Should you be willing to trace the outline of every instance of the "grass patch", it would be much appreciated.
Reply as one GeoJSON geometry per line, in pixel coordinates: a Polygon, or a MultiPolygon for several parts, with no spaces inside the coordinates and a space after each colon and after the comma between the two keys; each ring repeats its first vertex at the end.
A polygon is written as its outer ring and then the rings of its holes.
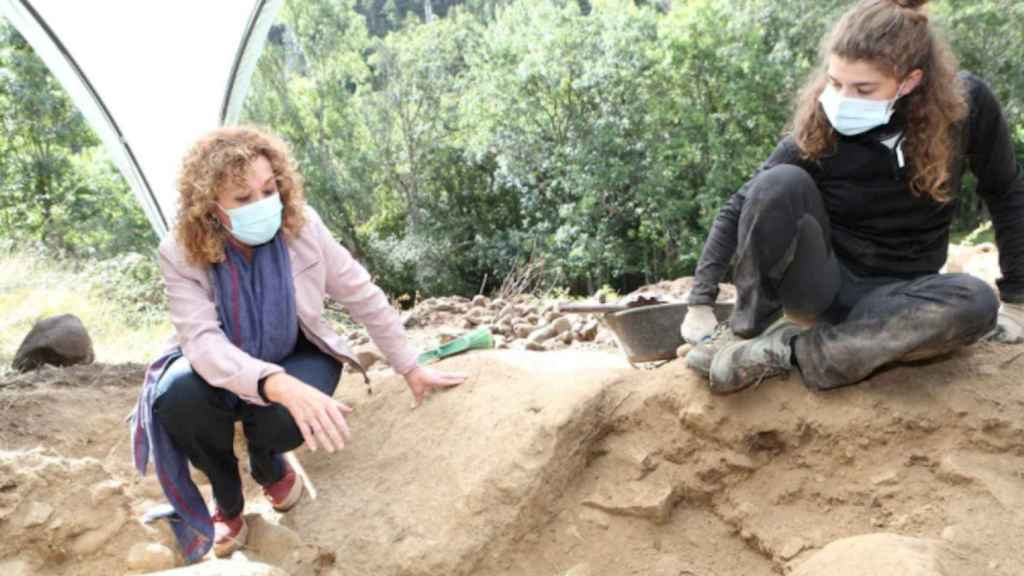
{"type": "Polygon", "coordinates": [[[142,306],[129,301],[144,287],[149,297],[160,290],[157,277],[138,278],[131,266],[155,266],[155,262],[139,261],[117,264],[106,262],[68,263],[35,254],[13,252],[0,256],[0,376],[8,373],[17,348],[36,320],[50,316],[69,313],[81,318],[92,339],[97,363],[149,362],[161,352],[173,330],[161,301],[142,306]],[[123,272],[123,277],[118,284],[116,272],[123,272]]]}

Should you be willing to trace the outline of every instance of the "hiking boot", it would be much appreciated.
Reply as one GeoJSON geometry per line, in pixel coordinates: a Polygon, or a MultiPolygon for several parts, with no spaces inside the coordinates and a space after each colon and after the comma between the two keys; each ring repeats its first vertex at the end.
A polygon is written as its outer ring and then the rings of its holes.
{"type": "Polygon", "coordinates": [[[785,374],[792,368],[791,341],[804,329],[789,321],[783,321],[775,324],[760,336],[747,340],[735,342],[721,350],[713,359],[710,370],[711,392],[715,394],[728,394],[740,391],[765,379],[785,374]]]}
{"type": "Polygon", "coordinates": [[[240,512],[235,518],[226,518],[218,507],[212,518],[214,526],[214,543],[213,547],[215,556],[219,558],[229,557],[235,551],[243,547],[246,543],[248,528],[243,516],[240,512]]]}
{"type": "Polygon", "coordinates": [[[283,464],[285,469],[285,473],[282,478],[272,484],[263,487],[264,494],[271,504],[274,509],[279,512],[285,512],[293,508],[299,501],[303,492],[303,485],[301,480],[286,460],[283,464]]]}
{"type": "Polygon", "coordinates": [[[711,333],[695,345],[686,355],[686,366],[706,376],[710,373],[713,358],[720,351],[732,344],[745,340],[734,334],[727,320],[719,323],[711,333]]]}

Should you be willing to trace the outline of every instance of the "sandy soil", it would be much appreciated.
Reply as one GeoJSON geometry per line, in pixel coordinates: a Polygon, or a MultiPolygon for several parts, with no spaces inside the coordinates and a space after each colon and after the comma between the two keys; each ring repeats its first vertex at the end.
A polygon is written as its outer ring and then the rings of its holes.
{"type": "MultiPolygon", "coordinates": [[[[982,344],[935,362],[889,369],[858,386],[826,394],[809,393],[796,378],[772,381],[730,398],[711,397],[701,379],[676,361],[655,369],[633,369],[615,352],[590,350],[477,352],[444,361],[441,366],[470,375],[464,386],[436,395],[416,411],[400,377],[377,371],[372,396],[355,376],[346,375],[336,395],[354,405],[352,446],[341,454],[296,452],[312,495],[286,516],[274,513],[247,480],[250,545],[215,573],[239,573],[238,565],[267,575],[272,565],[289,574],[355,575],[598,575],[747,576],[794,573],[828,543],[857,534],[888,533],[927,540],[936,552],[935,571],[920,574],[1009,576],[1024,573],[1024,427],[1023,348],[982,344]]],[[[0,574],[111,575],[170,567],[181,560],[165,554],[173,545],[166,527],[140,525],[140,514],[163,500],[155,480],[137,478],[130,465],[126,417],[134,404],[143,367],[95,365],[37,372],[0,380],[0,574]]],[[[860,574],[838,566],[834,574],[860,574]]]]}

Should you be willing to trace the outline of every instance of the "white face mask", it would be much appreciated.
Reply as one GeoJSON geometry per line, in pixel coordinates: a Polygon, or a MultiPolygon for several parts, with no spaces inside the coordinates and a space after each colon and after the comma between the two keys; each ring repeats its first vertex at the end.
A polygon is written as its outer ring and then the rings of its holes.
{"type": "Polygon", "coordinates": [[[249,246],[257,246],[268,242],[274,238],[282,224],[283,205],[279,193],[275,193],[264,199],[239,207],[231,209],[225,209],[217,204],[230,218],[231,226],[230,232],[238,241],[249,246]]]}
{"type": "Polygon", "coordinates": [[[895,98],[891,100],[877,100],[861,99],[841,96],[832,84],[828,84],[818,99],[825,113],[835,130],[843,135],[850,136],[861,134],[888,123],[893,115],[896,101],[900,98],[899,94],[904,85],[902,82],[895,98]]]}

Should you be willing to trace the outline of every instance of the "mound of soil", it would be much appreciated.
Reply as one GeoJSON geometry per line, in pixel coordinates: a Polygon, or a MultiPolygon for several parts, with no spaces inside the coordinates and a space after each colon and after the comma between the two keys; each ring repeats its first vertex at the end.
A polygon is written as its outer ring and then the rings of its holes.
{"type": "MultiPolygon", "coordinates": [[[[227,573],[325,575],[610,575],[637,574],[711,576],[861,574],[848,558],[870,556],[923,566],[921,574],[1010,576],[1024,572],[1024,398],[1019,373],[1021,348],[983,344],[934,362],[885,370],[861,385],[826,394],[811,393],[795,378],[771,381],[732,397],[711,397],[703,381],[676,361],[653,370],[633,370],[619,354],[600,351],[485,351],[444,360],[439,366],[468,374],[465,385],[437,394],[415,411],[402,379],[378,371],[371,396],[356,376],[346,374],[336,396],[353,405],[353,444],[340,454],[294,452],[311,495],[286,516],[274,513],[247,479],[250,544],[229,562],[177,569],[173,574],[227,573]],[[850,543],[847,538],[878,533],[850,543]]],[[[42,371],[0,380],[0,574],[102,575],[145,572],[180,565],[166,526],[142,526],[141,513],[164,500],[154,479],[138,479],[131,467],[126,423],[142,377],[142,366],[89,366],[42,371]]]]}

